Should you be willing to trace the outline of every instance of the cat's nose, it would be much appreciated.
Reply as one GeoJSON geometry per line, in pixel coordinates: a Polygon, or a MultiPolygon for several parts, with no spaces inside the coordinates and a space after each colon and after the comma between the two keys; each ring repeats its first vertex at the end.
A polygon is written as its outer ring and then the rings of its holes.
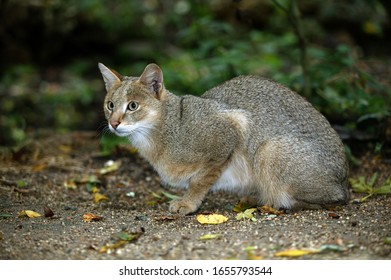
{"type": "Polygon", "coordinates": [[[110,121],[110,125],[115,129],[117,129],[117,128],[121,122],[117,121],[110,121]]]}

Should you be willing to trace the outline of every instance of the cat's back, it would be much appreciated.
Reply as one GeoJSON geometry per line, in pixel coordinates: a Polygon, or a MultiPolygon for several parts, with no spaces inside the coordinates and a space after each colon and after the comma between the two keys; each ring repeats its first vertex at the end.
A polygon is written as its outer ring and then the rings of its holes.
{"type": "Polygon", "coordinates": [[[254,109],[259,112],[259,109],[263,107],[270,109],[271,106],[284,106],[285,103],[289,103],[291,107],[297,106],[302,107],[306,107],[308,104],[303,98],[288,88],[278,83],[266,78],[255,76],[238,76],[219,85],[205,92],[202,96],[203,98],[212,99],[225,103],[233,108],[247,109],[251,111],[254,109]]]}
{"type": "Polygon", "coordinates": [[[209,90],[202,95],[202,98],[212,99],[225,104],[232,109],[239,109],[244,110],[249,113],[251,119],[263,133],[277,134],[279,135],[287,133],[302,133],[304,130],[322,133],[329,130],[329,125],[327,121],[311,104],[298,94],[286,87],[269,79],[256,76],[239,76],[209,90]],[[260,129],[259,125],[263,126],[260,129]]]}

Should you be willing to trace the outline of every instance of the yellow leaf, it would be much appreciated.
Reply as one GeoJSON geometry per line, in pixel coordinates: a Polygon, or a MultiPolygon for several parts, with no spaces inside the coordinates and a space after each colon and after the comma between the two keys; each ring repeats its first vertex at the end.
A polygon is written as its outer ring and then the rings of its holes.
{"type": "Polygon", "coordinates": [[[60,145],[59,144],[58,149],[65,153],[68,153],[72,151],[72,147],[68,145],[62,145],[64,144],[60,145]]]}
{"type": "Polygon", "coordinates": [[[95,193],[94,194],[94,202],[97,203],[102,202],[100,201],[108,200],[108,197],[97,192],[95,193]]]}
{"type": "Polygon", "coordinates": [[[248,260],[262,260],[265,259],[261,256],[256,255],[252,252],[248,252],[247,257],[248,260]]]}
{"type": "Polygon", "coordinates": [[[119,240],[115,243],[110,245],[106,245],[102,246],[98,252],[101,253],[105,253],[109,251],[110,250],[114,250],[119,248],[123,246],[127,243],[128,243],[127,241],[123,240],[119,240]]]}
{"type": "Polygon", "coordinates": [[[256,208],[250,208],[248,209],[247,209],[243,212],[241,212],[236,215],[236,219],[238,220],[245,219],[249,219],[255,222],[256,221],[258,220],[253,216],[253,212],[254,212],[258,209],[256,208]]]}
{"type": "Polygon", "coordinates": [[[370,34],[377,35],[381,34],[381,27],[377,23],[369,21],[365,21],[363,24],[362,29],[363,29],[365,33],[370,34]]]}
{"type": "Polygon", "coordinates": [[[316,253],[316,251],[310,250],[305,250],[291,249],[293,250],[288,250],[275,253],[275,256],[278,257],[299,257],[304,255],[313,254],[311,253],[316,253]]]}
{"type": "Polygon", "coordinates": [[[98,189],[95,185],[93,188],[92,186],[91,192],[94,193],[98,193],[99,191],[99,187],[98,189]]]}
{"type": "Polygon", "coordinates": [[[121,165],[121,161],[116,161],[110,160],[106,162],[104,167],[100,169],[99,173],[102,175],[104,175],[108,173],[113,172],[117,170],[118,170],[121,165]]]}
{"type": "Polygon", "coordinates": [[[77,189],[77,185],[75,181],[73,180],[69,180],[64,182],[64,186],[66,189],[70,189],[74,190],[77,189]]]}
{"type": "Polygon", "coordinates": [[[98,221],[103,219],[103,217],[97,215],[92,213],[85,213],[83,216],[83,221],[85,222],[98,221]]]}
{"type": "Polygon", "coordinates": [[[264,257],[255,254],[254,252],[257,248],[258,247],[249,246],[244,250],[247,251],[247,259],[250,260],[262,260],[263,258],[264,257]]]}
{"type": "Polygon", "coordinates": [[[201,240],[205,240],[216,239],[221,237],[221,234],[206,234],[202,236],[198,239],[201,240]]]}
{"type": "Polygon", "coordinates": [[[34,172],[38,172],[42,171],[47,168],[48,165],[45,163],[41,163],[36,165],[35,164],[32,168],[33,173],[34,172]]]}
{"type": "Polygon", "coordinates": [[[199,223],[204,224],[218,224],[226,222],[228,219],[228,218],[222,215],[218,214],[210,214],[206,215],[202,214],[198,214],[196,218],[199,223]]]}
{"type": "Polygon", "coordinates": [[[26,216],[30,218],[34,218],[42,216],[42,215],[34,211],[30,210],[22,210],[19,214],[20,217],[25,216],[26,216]]]}

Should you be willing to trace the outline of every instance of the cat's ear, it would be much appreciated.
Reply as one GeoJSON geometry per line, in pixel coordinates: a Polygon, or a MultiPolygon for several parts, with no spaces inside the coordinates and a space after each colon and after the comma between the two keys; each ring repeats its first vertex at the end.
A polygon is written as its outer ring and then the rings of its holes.
{"type": "Polygon", "coordinates": [[[144,70],[144,71],[138,80],[141,83],[146,86],[150,91],[152,93],[156,96],[157,99],[161,99],[164,88],[163,79],[163,73],[161,69],[158,65],[151,63],[153,64],[148,64],[144,70]]]}
{"type": "Polygon", "coordinates": [[[98,63],[98,66],[103,77],[103,79],[105,83],[106,90],[109,91],[114,87],[120,85],[122,80],[122,76],[117,72],[113,70],[110,69],[103,64],[102,63],[98,63]]]}

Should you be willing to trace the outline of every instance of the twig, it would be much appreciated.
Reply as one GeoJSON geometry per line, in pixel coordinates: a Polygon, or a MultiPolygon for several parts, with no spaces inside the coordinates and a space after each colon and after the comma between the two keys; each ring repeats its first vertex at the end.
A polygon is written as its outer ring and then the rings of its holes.
{"type": "Polygon", "coordinates": [[[300,63],[302,70],[304,84],[303,92],[304,96],[309,97],[311,93],[311,84],[309,72],[309,67],[307,49],[307,43],[305,39],[301,25],[301,20],[300,11],[298,8],[295,0],[290,0],[288,8],[284,6],[276,0],[271,0],[274,5],[283,11],[287,14],[288,20],[291,24],[294,32],[298,40],[298,44],[300,52],[300,63]]]}

